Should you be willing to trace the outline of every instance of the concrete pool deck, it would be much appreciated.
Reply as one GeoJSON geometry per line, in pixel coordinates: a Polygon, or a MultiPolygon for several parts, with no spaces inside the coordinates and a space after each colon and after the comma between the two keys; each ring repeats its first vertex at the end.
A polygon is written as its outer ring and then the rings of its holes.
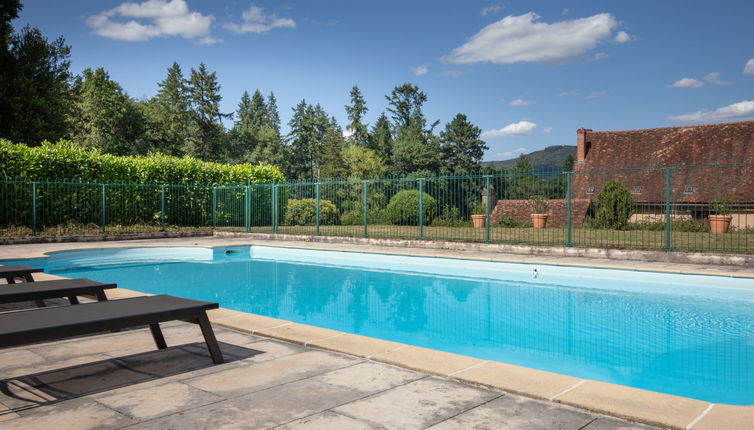
{"type": "MultiPolygon", "coordinates": [[[[542,404],[554,410],[571,410],[562,404],[637,421],[677,429],[749,429],[754,419],[754,407],[718,405],[700,401],[563,375],[406,345],[225,309],[212,311],[210,317],[216,327],[225,327],[257,337],[272,338],[295,343],[310,352],[325,350],[349,354],[353,360],[383,366],[393,365],[419,372],[426,378],[433,378],[470,389],[514,393],[551,402],[542,404]]],[[[715,275],[754,277],[753,268],[745,266],[717,266],[672,264],[634,261],[600,260],[571,257],[549,258],[506,254],[434,249],[417,249],[336,244],[253,240],[248,238],[213,238],[209,237],[163,240],[15,245],[0,247],[0,259],[42,257],[44,253],[58,250],[150,246],[220,246],[246,244],[418,255],[427,256],[471,258],[498,261],[605,267],[635,270],[648,270],[715,275]]],[[[598,419],[573,428],[613,428],[598,419]]],[[[472,427],[472,422],[455,420],[441,428],[472,427]]],[[[499,416],[494,411],[473,413],[474,409],[466,412],[481,419],[499,416]]],[[[414,425],[379,424],[390,428],[427,428],[418,422],[414,425]]],[[[120,289],[114,292],[114,299],[141,293],[120,289]]],[[[509,412],[514,415],[524,413],[524,419],[535,420],[538,412],[509,412]]],[[[323,421],[324,427],[335,427],[338,423],[323,421]]],[[[480,426],[479,428],[506,428],[499,425],[480,426]]],[[[557,428],[555,420],[543,428],[557,428]]],[[[395,406],[399,410],[405,406],[397,399],[395,406]]],[[[530,423],[523,422],[522,428],[534,428],[530,423]]],[[[506,412],[495,423],[505,422],[506,412]]],[[[5,359],[0,357],[0,365],[4,369],[5,359]]],[[[366,418],[366,424],[378,423],[366,418]]],[[[445,406],[437,404],[436,408],[444,410],[445,406]]],[[[518,397],[507,393],[508,398],[518,397]]],[[[480,405],[494,400],[484,400],[480,405]]]]}

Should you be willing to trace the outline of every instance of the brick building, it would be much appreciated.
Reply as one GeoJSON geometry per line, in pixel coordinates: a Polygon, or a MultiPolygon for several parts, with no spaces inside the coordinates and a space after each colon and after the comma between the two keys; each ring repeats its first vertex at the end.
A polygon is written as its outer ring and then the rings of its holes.
{"type": "MultiPolygon", "coordinates": [[[[751,212],[754,205],[754,120],[733,123],[687,126],[625,131],[595,131],[588,129],[577,129],[577,151],[571,185],[572,218],[575,225],[580,224],[588,214],[589,208],[607,181],[617,179],[625,185],[633,195],[635,206],[634,222],[663,220],[666,207],[664,202],[669,198],[672,217],[702,220],[711,212],[710,202],[728,195],[733,201],[733,226],[754,228],[754,216],[751,212]]],[[[531,211],[530,202],[523,200],[502,200],[496,203],[493,220],[507,214],[517,220],[525,220],[531,211]]],[[[550,200],[554,226],[562,225],[566,216],[564,200],[550,200]]]]}

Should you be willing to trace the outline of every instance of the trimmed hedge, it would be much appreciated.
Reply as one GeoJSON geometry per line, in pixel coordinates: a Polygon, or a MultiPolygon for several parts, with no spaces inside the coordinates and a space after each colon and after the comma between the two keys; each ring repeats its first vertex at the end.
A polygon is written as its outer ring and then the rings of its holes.
{"type": "MultiPolygon", "coordinates": [[[[304,199],[290,199],[287,203],[285,217],[285,224],[295,226],[304,226],[316,224],[316,200],[311,198],[304,199]]],[[[334,225],[338,224],[338,211],[335,205],[330,200],[320,199],[320,225],[334,225]]]]}
{"type": "MultiPolygon", "coordinates": [[[[416,225],[419,221],[419,190],[403,190],[393,196],[387,206],[386,215],[389,223],[399,225],[416,225]]],[[[436,210],[436,201],[433,197],[426,193],[422,193],[424,215],[423,220],[424,224],[428,225],[435,218],[436,210]]]]}
{"type": "Polygon", "coordinates": [[[634,210],[634,203],[633,198],[629,190],[617,179],[612,179],[606,183],[598,195],[595,204],[595,225],[604,228],[623,230],[629,228],[629,222],[634,210]]]}
{"type": "Polygon", "coordinates": [[[56,143],[44,142],[40,147],[29,147],[23,144],[16,144],[0,138],[0,179],[37,181],[54,179],[75,182],[135,184],[237,184],[279,182],[286,179],[277,167],[261,164],[256,166],[249,164],[228,165],[210,162],[204,162],[192,157],[176,157],[159,154],[151,154],[147,156],[116,156],[81,147],[72,142],[63,140],[56,143]]]}

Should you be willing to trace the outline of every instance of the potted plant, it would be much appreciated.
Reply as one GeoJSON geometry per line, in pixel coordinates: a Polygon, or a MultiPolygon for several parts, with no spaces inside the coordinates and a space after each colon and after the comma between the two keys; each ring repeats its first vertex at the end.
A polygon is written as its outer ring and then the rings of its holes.
{"type": "Polygon", "coordinates": [[[549,204],[546,198],[542,196],[532,196],[530,200],[531,200],[532,210],[531,217],[534,228],[545,228],[549,215],[549,204]]]}
{"type": "Polygon", "coordinates": [[[734,203],[732,197],[726,195],[710,202],[710,206],[712,212],[709,216],[710,229],[712,233],[719,234],[725,233],[729,230],[732,219],[731,211],[731,207],[734,203]]]}
{"type": "Polygon", "coordinates": [[[480,203],[472,208],[472,213],[471,217],[474,228],[482,228],[485,226],[486,214],[486,206],[480,203]]]}

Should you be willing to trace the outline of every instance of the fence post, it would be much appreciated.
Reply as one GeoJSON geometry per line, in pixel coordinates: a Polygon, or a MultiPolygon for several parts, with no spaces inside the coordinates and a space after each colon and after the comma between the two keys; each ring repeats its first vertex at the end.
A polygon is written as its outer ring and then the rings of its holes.
{"type": "Polygon", "coordinates": [[[318,181],[315,185],[316,206],[315,209],[315,234],[320,236],[320,225],[321,221],[320,214],[320,184],[318,181]]]}
{"type": "Polygon", "coordinates": [[[251,219],[250,215],[251,209],[251,196],[250,189],[251,191],[249,184],[245,188],[244,212],[245,231],[250,233],[251,225],[251,219]]]}
{"type": "Polygon", "coordinates": [[[368,194],[367,196],[368,190],[368,180],[363,180],[362,183],[362,187],[363,203],[362,201],[363,209],[363,236],[368,239],[368,194]]]}
{"type": "Polygon", "coordinates": [[[419,192],[419,215],[418,213],[419,240],[423,240],[423,235],[424,213],[424,201],[423,197],[424,191],[424,178],[418,178],[419,192]]]}
{"type": "Polygon", "coordinates": [[[566,200],[567,222],[567,236],[565,246],[568,247],[573,247],[572,234],[572,187],[571,189],[572,181],[572,177],[573,171],[565,172],[564,173],[566,176],[566,194],[567,202],[566,200]]]}
{"type": "Polygon", "coordinates": [[[212,221],[212,225],[213,229],[216,229],[217,223],[216,207],[217,205],[217,187],[213,186],[212,189],[212,206],[211,211],[212,221]]]}
{"type": "Polygon", "coordinates": [[[37,182],[32,182],[32,211],[32,236],[37,237],[37,199],[36,201],[37,193],[37,182]]]}
{"type": "Polygon", "coordinates": [[[485,175],[486,204],[485,205],[485,242],[490,244],[491,240],[491,229],[490,221],[491,209],[491,178],[489,175],[485,175]]]}
{"type": "Polygon", "coordinates": [[[161,231],[165,231],[165,185],[161,185],[160,194],[160,217],[161,231]]]}
{"type": "Polygon", "coordinates": [[[671,195],[671,169],[668,167],[663,168],[664,172],[665,202],[665,244],[664,249],[667,253],[672,250],[671,241],[671,201],[670,203],[671,195]]]}
{"type": "Polygon", "coordinates": [[[106,214],[106,185],[101,183],[101,212],[100,216],[101,230],[102,234],[106,234],[106,219],[107,221],[106,214]]]}
{"type": "Polygon", "coordinates": [[[273,233],[277,233],[278,227],[278,215],[279,211],[278,204],[278,188],[277,184],[273,183],[272,187],[273,209],[273,219],[272,221],[273,233]]]}

